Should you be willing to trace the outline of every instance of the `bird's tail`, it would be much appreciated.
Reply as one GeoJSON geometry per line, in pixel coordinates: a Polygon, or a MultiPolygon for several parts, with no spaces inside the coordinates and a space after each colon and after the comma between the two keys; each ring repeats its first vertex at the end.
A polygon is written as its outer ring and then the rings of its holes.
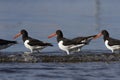
{"type": "Polygon", "coordinates": [[[88,36],[87,39],[86,44],[89,44],[92,39],[95,39],[93,38],[97,36],[95,35],[91,35],[93,36],[88,36]]]}
{"type": "Polygon", "coordinates": [[[17,44],[17,41],[10,41],[10,43],[17,44]]]}
{"type": "Polygon", "coordinates": [[[46,43],[47,46],[54,46],[50,43],[46,43]]]}
{"type": "Polygon", "coordinates": [[[92,38],[96,37],[96,35],[94,35],[86,37],[89,39],[94,39],[92,38]]]}

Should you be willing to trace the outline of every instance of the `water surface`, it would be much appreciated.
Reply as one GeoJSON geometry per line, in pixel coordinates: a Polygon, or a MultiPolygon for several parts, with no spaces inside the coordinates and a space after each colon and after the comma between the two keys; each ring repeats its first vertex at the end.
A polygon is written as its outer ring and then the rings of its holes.
{"type": "Polygon", "coordinates": [[[7,63],[0,64],[0,71],[1,75],[0,73],[1,80],[119,80],[120,76],[119,77],[120,73],[119,66],[120,66],[119,62],[105,63],[97,62],[99,63],[11,63],[5,64],[7,63]]]}

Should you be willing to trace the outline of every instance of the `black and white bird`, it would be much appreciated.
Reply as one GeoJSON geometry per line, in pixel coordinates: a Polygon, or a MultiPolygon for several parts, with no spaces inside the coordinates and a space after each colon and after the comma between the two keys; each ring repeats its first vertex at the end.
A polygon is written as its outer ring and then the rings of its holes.
{"type": "Polygon", "coordinates": [[[110,50],[112,51],[112,53],[116,50],[120,50],[120,40],[114,39],[110,37],[108,31],[107,30],[103,30],[98,34],[96,35],[95,39],[101,37],[103,35],[104,42],[106,47],[110,50]]]}
{"type": "Polygon", "coordinates": [[[70,53],[71,52],[79,52],[82,47],[88,44],[89,44],[89,43],[95,36],[96,35],[85,37],[79,37],[72,39],[68,39],[63,37],[63,34],[61,30],[57,30],[56,33],[54,33],[48,36],[48,38],[51,38],[57,35],[57,40],[59,48],[64,51],[67,52],[68,56],[70,53]]]}
{"type": "Polygon", "coordinates": [[[15,44],[17,44],[17,41],[12,41],[8,40],[0,39],[0,50],[5,49],[15,44]]]}
{"type": "Polygon", "coordinates": [[[30,37],[28,36],[28,32],[27,31],[23,29],[24,30],[22,30],[17,34],[15,35],[14,39],[15,39],[21,35],[22,35],[22,39],[26,48],[30,49],[31,53],[33,53],[35,51],[39,52],[43,49],[48,46],[54,46],[50,43],[44,42],[30,37]]]}

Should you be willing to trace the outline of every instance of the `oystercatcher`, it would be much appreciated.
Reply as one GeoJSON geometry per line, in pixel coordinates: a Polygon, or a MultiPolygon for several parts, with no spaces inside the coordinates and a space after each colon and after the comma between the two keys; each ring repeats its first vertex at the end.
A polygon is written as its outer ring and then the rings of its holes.
{"type": "Polygon", "coordinates": [[[54,33],[48,36],[48,38],[51,38],[57,35],[57,40],[59,48],[64,51],[67,52],[68,56],[70,53],[71,52],[79,52],[80,50],[83,46],[88,44],[93,38],[94,37],[95,37],[95,35],[93,36],[83,37],[79,37],[72,39],[68,39],[63,37],[63,34],[61,30],[57,30],[56,33],[54,33]]]}
{"type": "Polygon", "coordinates": [[[101,37],[103,35],[104,42],[106,47],[110,50],[112,51],[112,53],[116,50],[120,50],[120,40],[114,39],[110,37],[108,31],[107,30],[103,30],[98,34],[96,35],[95,39],[101,37]]]}
{"type": "Polygon", "coordinates": [[[40,52],[40,50],[41,50],[48,46],[54,46],[50,43],[48,43],[35,39],[28,36],[28,32],[24,29],[19,32],[21,33],[16,34],[14,38],[15,39],[21,35],[22,35],[22,39],[26,48],[30,49],[31,53],[33,53],[35,51],[40,52]]]}
{"type": "Polygon", "coordinates": [[[0,50],[3,49],[7,48],[15,44],[17,44],[17,41],[12,41],[8,40],[0,39],[0,50]]]}

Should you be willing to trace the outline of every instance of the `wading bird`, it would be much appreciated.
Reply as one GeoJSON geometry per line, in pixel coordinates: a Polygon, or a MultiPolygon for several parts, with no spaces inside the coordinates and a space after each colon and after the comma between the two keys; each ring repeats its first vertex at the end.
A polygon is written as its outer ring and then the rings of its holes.
{"type": "Polygon", "coordinates": [[[33,53],[35,51],[39,52],[43,49],[48,46],[54,46],[50,43],[44,42],[30,37],[28,36],[28,32],[27,31],[23,29],[24,30],[22,30],[17,34],[14,36],[14,40],[15,39],[21,35],[22,35],[22,39],[26,48],[30,49],[31,53],[33,53]]]}
{"type": "Polygon", "coordinates": [[[82,47],[88,44],[89,44],[89,43],[95,36],[96,35],[85,37],[79,37],[72,39],[68,39],[64,37],[62,31],[61,30],[57,30],[56,32],[48,36],[48,38],[51,38],[57,35],[57,40],[59,48],[64,51],[67,52],[68,56],[70,53],[71,52],[79,52],[82,47]]]}
{"type": "Polygon", "coordinates": [[[120,40],[114,39],[110,37],[108,31],[107,30],[103,30],[98,34],[97,35],[95,38],[96,39],[102,36],[103,35],[104,42],[106,47],[110,50],[112,51],[112,53],[116,50],[120,50],[120,40]]]}

